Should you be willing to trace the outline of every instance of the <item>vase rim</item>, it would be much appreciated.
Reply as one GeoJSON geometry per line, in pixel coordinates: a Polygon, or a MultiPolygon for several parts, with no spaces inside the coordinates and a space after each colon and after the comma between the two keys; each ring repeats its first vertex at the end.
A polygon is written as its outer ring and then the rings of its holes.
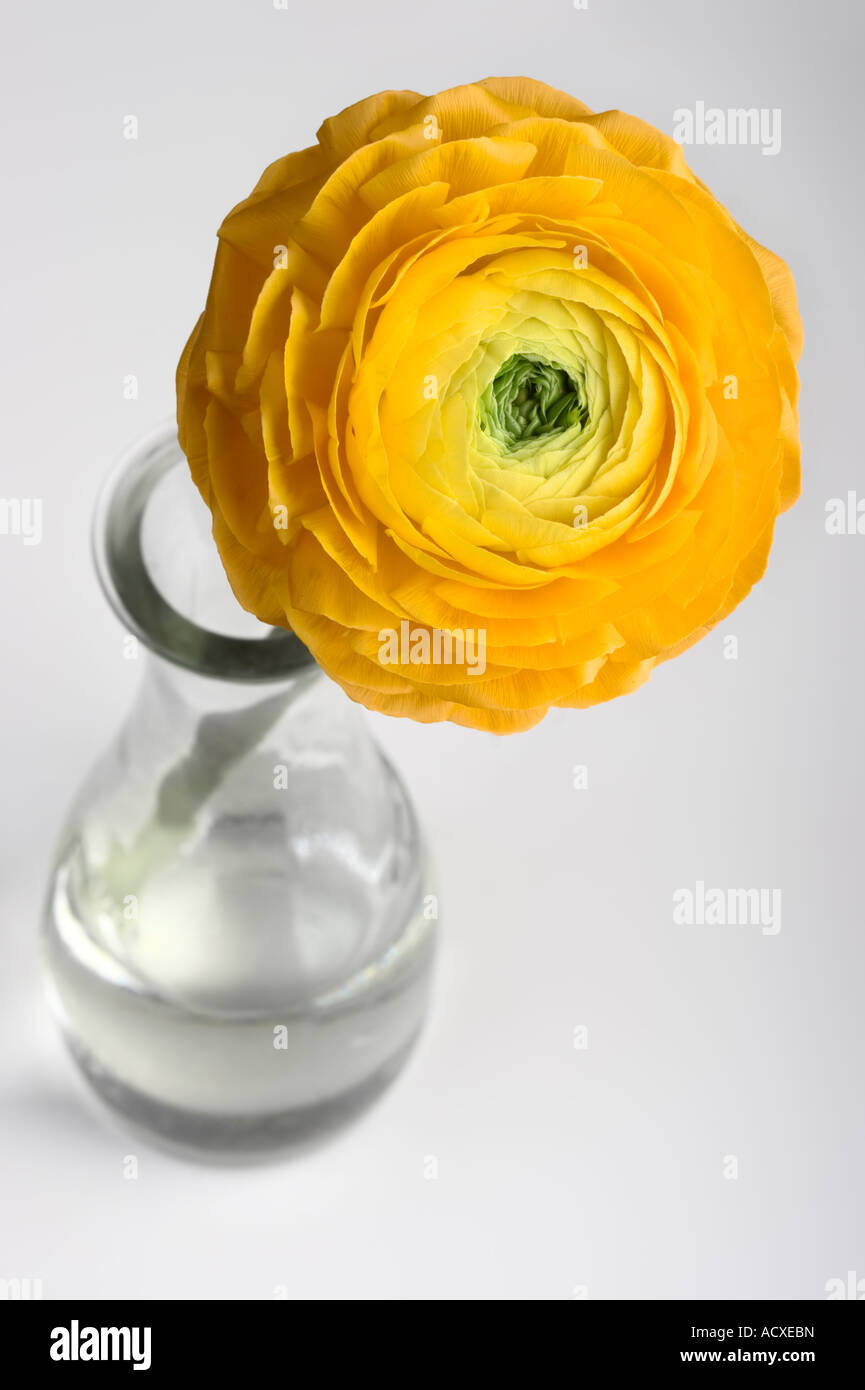
{"type": "Polygon", "coordinates": [[[95,567],[107,603],[126,628],[152,652],[174,664],[202,675],[229,681],[272,682],[290,677],[315,666],[314,657],[292,631],[261,624],[262,637],[238,637],[215,631],[182,614],[158,589],[149,570],[141,538],[146,510],[156,488],[172,468],[187,464],[177,438],[176,423],[169,417],[123,453],[102,484],[93,516],[92,543],[95,567]]]}

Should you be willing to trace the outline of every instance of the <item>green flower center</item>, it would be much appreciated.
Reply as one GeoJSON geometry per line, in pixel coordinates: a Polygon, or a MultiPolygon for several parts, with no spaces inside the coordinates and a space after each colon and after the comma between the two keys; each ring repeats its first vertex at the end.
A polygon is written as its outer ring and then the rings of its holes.
{"type": "Polygon", "coordinates": [[[585,426],[589,412],[584,384],[563,367],[528,354],[517,353],[508,359],[484,391],[478,404],[478,422],[482,430],[510,449],[528,441],[560,433],[576,425],[585,426]]]}

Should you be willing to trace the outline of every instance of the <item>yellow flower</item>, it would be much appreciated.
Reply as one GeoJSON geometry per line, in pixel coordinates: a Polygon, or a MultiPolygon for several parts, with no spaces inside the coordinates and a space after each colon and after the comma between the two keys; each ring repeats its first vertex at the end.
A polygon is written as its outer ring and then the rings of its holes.
{"type": "Polygon", "coordinates": [[[792,279],[785,263],[750,239],[688,168],[678,144],[646,123],[617,111],[594,114],[578,100],[528,79],[489,79],[425,99],[414,92],[382,92],[324,122],[316,145],[276,161],[222,224],[208,301],[178,366],[178,430],[196,483],[212,511],[215,540],[237,599],[264,622],[293,628],[331,678],[373,710],[503,732],[530,727],[554,706],[582,707],[637,689],[656,664],[684,650],[732,610],[764,572],[776,516],[799,495],[797,373],[802,334],[792,279]]]}

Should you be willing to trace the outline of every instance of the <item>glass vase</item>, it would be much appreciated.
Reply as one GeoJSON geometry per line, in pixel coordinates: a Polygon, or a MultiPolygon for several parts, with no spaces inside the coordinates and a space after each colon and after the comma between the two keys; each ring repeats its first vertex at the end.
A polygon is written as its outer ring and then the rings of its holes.
{"type": "Polygon", "coordinates": [[[43,943],[50,993],[71,1053],[98,1094],[129,1120],[176,1146],[206,1155],[256,1154],[306,1141],[337,1127],[367,1106],[399,1071],[421,1027],[428,997],[438,913],[429,885],[425,846],[408,793],[368,732],[363,714],[317,667],[299,640],[285,630],[267,628],[240,609],[228,586],[209,532],[209,514],[194,489],[173,428],[165,427],[125,456],[103,490],[93,528],[97,566],[105,595],[125,627],[124,652],[143,666],[137,700],[121,731],[83,786],[61,836],[46,903],[43,943]]]}

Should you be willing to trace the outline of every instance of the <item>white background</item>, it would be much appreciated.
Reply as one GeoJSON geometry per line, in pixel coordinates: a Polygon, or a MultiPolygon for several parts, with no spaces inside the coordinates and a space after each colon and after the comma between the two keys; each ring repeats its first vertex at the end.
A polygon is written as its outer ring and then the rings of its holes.
{"type": "Polygon", "coordinates": [[[824,503],[862,484],[862,8],[842,0],[593,0],[580,12],[567,0],[312,1],[276,11],[271,0],[45,0],[6,11],[3,67],[3,325],[2,496],[44,499],[43,544],[0,536],[3,683],[0,913],[0,1277],[42,1278],[45,1296],[220,1297],[427,1298],[619,1298],[823,1296],[827,1279],[865,1273],[861,886],[864,537],[826,535],[824,503]],[[427,92],[489,74],[528,74],[568,90],[597,109],[621,106],[671,132],[673,110],[695,104],[782,108],[782,152],[772,159],[755,148],[692,148],[690,162],[751,232],[791,262],[807,331],[803,378],[804,498],[780,523],[767,578],[722,628],[632,696],[586,712],[554,712],[536,731],[507,738],[375,718],[375,731],[408,780],[424,815],[438,864],[444,938],[434,1011],[420,1047],[392,1091],[354,1128],[315,1155],[242,1171],[197,1167],[133,1141],[85,1096],[48,1017],[38,984],[37,923],[54,840],[70,797],[126,710],[139,674],[98,591],[88,556],[89,517],[97,484],[117,454],[173,409],[173,367],[206,295],[217,224],[275,156],[309,143],[324,116],[389,85],[427,92]],[[701,878],[711,885],[782,889],[782,931],[673,925],[672,892],[701,878]],[[139,141],[123,140],[124,115],[139,117],[139,141]],[[137,1153],[139,1180],[124,1181],[122,1159],[137,1153]],[[123,400],[125,374],[138,375],[139,400],[123,400]],[[738,636],[739,661],[723,659],[724,635],[738,636]],[[574,765],[588,766],[588,790],[573,789],[574,765]],[[725,1155],[738,1156],[739,1179],[724,1180],[725,1155]],[[438,1158],[439,1179],[424,1180],[424,1157],[438,1158]],[[576,1026],[588,1027],[588,1049],[573,1048],[576,1026]]]}

